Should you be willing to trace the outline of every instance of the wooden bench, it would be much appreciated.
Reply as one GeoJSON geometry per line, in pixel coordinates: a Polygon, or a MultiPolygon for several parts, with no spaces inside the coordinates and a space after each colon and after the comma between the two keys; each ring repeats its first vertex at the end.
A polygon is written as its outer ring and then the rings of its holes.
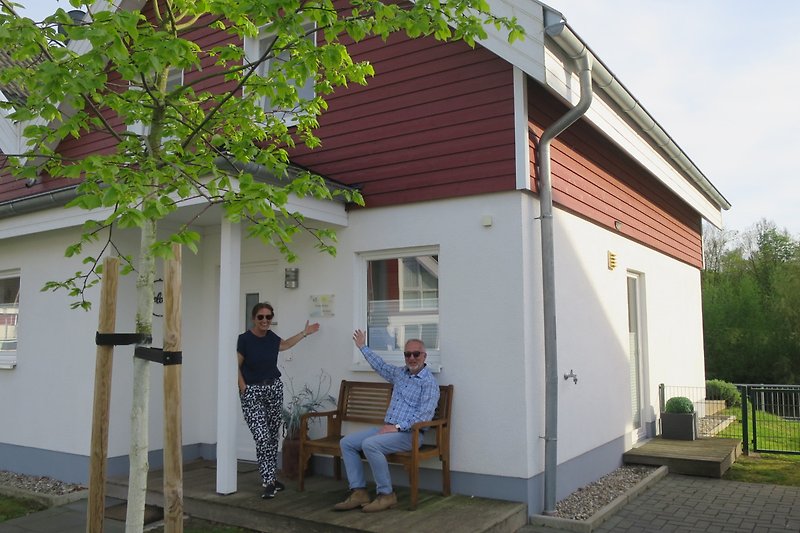
{"type": "MultiPolygon", "coordinates": [[[[341,453],[339,442],[342,437],[342,422],[357,422],[375,425],[383,425],[385,415],[391,399],[392,385],[385,382],[361,382],[342,380],[336,410],[304,414],[301,418],[299,462],[299,490],[304,491],[304,474],[309,460],[313,454],[331,455],[334,459],[334,473],[337,480],[341,480],[341,453]],[[310,439],[308,435],[308,424],[314,418],[326,418],[326,436],[316,439],[310,439]]],[[[440,396],[433,420],[414,424],[410,430],[412,437],[412,451],[394,453],[387,456],[389,462],[403,465],[409,476],[411,510],[416,510],[418,499],[419,467],[421,461],[431,458],[438,458],[442,464],[442,493],[446,496],[450,494],[450,420],[453,392],[453,385],[440,385],[440,396]],[[422,437],[422,430],[436,433],[431,444],[424,444],[420,447],[415,445],[422,437]]]]}

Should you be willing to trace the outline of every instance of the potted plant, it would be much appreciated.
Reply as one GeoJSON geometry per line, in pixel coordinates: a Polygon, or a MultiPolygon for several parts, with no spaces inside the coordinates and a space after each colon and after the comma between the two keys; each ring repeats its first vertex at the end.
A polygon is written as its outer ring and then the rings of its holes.
{"type": "Polygon", "coordinates": [[[289,386],[290,400],[282,407],[283,433],[284,437],[282,447],[282,475],[288,478],[294,478],[298,476],[300,420],[303,414],[317,412],[327,406],[335,404],[335,398],[330,394],[331,384],[331,377],[326,373],[321,371],[316,387],[313,388],[306,383],[299,392],[295,392],[293,382],[289,379],[289,386]]]}
{"type": "Polygon", "coordinates": [[[697,415],[692,402],[688,397],[677,396],[669,399],[665,405],[664,410],[661,414],[661,427],[662,431],[661,436],[666,439],[687,440],[695,440],[698,434],[697,425],[697,415]]]}

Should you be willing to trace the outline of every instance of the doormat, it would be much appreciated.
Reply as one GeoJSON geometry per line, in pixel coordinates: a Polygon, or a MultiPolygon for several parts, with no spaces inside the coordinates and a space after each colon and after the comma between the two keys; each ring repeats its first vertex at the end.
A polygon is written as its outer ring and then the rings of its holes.
{"type": "MultiPolygon", "coordinates": [[[[126,522],[127,506],[127,502],[124,502],[105,508],[105,518],[126,522]]],[[[163,519],[163,509],[154,505],[146,505],[144,515],[144,524],[146,525],[163,519]]]]}

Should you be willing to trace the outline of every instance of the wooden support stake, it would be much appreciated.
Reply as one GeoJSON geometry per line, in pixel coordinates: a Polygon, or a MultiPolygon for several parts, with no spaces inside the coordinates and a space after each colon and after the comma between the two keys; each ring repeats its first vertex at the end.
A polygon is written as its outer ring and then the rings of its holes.
{"type": "MultiPolygon", "coordinates": [[[[181,416],[181,364],[169,364],[164,366],[163,384],[164,392],[164,515],[165,533],[182,533],[183,529],[182,439],[181,416]]],[[[164,326],[164,339],[163,346],[164,352],[181,352],[181,249],[179,245],[173,245],[173,258],[166,262],[164,280],[165,297],[164,326]]]]}
{"type": "MultiPolygon", "coordinates": [[[[106,469],[108,446],[110,400],[113,362],[113,345],[98,345],[96,351],[92,428],[90,449],[89,492],[87,507],[87,533],[102,533],[104,520],[106,469]]],[[[119,259],[115,257],[108,257],[104,259],[98,329],[98,333],[114,333],[116,325],[116,309],[119,269],[119,259]]]]}

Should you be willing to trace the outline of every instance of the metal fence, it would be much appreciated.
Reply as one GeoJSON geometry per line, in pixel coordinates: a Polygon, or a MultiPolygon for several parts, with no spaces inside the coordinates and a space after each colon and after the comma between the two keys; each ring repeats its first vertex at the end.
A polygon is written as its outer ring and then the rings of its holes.
{"type": "Polygon", "coordinates": [[[694,404],[698,422],[698,436],[705,437],[736,438],[742,440],[744,452],[765,452],[795,454],[800,454],[800,385],[789,385],[737,384],[741,399],[740,405],[707,396],[705,387],[666,386],[662,384],[659,388],[659,405],[662,413],[667,399],[677,396],[688,397],[694,404]]]}

